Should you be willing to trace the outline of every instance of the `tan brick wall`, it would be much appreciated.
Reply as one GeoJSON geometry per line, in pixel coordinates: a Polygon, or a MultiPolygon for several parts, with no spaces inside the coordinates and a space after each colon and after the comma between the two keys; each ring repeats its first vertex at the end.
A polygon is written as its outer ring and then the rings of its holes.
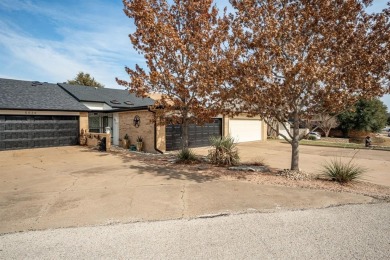
{"type": "Polygon", "coordinates": [[[111,147],[111,134],[101,133],[90,133],[86,135],[87,139],[87,141],[86,145],[92,147],[96,147],[101,139],[106,138],[106,151],[110,151],[111,147]]]}
{"type": "MultiPolygon", "coordinates": [[[[143,111],[128,111],[119,113],[119,138],[122,139],[127,133],[129,136],[131,145],[135,145],[137,137],[140,136],[144,139],[143,146],[143,151],[148,152],[155,153],[154,144],[154,130],[153,113],[146,110],[143,111]],[[137,129],[133,124],[133,120],[136,115],[140,116],[140,125],[137,129]]],[[[164,133],[164,143],[165,141],[165,131],[164,133]]]]}
{"type": "Polygon", "coordinates": [[[222,131],[223,131],[222,135],[226,137],[227,136],[229,135],[229,117],[225,116],[223,116],[222,123],[222,129],[223,127],[222,131]]]}
{"type": "Polygon", "coordinates": [[[262,132],[262,141],[267,141],[268,138],[267,133],[267,125],[264,120],[263,122],[262,120],[262,127],[263,125],[262,132]]]}
{"type": "Polygon", "coordinates": [[[89,127],[88,122],[88,112],[80,112],[79,123],[79,131],[81,132],[82,129],[84,129],[84,131],[88,131],[89,127]]]}
{"type": "Polygon", "coordinates": [[[158,149],[163,152],[167,151],[166,150],[166,129],[165,125],[157,124],[157,132],[156,130],[157,138],[157,149],[158,149]]]}

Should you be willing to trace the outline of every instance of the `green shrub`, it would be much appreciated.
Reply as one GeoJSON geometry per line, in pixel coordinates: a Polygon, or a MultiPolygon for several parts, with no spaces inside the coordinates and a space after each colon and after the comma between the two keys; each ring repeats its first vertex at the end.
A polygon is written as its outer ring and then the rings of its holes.
{"type": "Polygon", "coordinates": [[[198,159],[194,152],[190,149],[189,148],[185,148],[180,151],[177,156],[179,162],[183,162],[187,163],[191,162],[198,161],[198,159]]]}
{"type": "Polygon", "coordinates": [[[334,159],[323,166],[324,168],[322,172],[324,176],[331,179],[331,180],[336,181],[342,184],[361,178],[362,174],[366,173],[366,169],[360,166],[353,163],[352,162],[353,157],[348,163],[343,162],[339,159],[334,159]]]}
{"type": "Polygon", "coordinates": [[[208,156],[212,164],[223,165],[238,165],[240,157],[239,159],[238,151],[234,138],[227,136],[229,137],[212,137],[210,138],[210,142],[213,148],[213,149],[209,150],[208,156]]]}
{"type": "Polygon", "coordinates": [[[318,139],[314,136],[308,136],[308,140],[316,140],[318,139]]]}

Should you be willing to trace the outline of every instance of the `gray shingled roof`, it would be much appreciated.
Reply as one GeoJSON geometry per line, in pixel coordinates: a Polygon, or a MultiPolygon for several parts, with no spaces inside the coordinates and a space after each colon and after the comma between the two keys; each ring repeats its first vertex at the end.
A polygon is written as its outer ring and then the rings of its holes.
{"type": "Polygon", "coordinates": [[[82,102],[98,102],[105,103],[110,106],[117,109],[133,109],[139,107],[144,107],[153,105],[156,102],[150,98],[139,98],[125,90],[105,88],[97,88],[88,86],[72,85],[61,83],[58,84],[70,94],[77,99],[82,102]]]}
{"type": "Polygon", "coordinates": [[[38,110],[76,111],[89,111],[89,109],[72,97],[56,84],[42,83],[27,81],[7,79],[0,78],[0,109],[15,109],[38,110]]]}

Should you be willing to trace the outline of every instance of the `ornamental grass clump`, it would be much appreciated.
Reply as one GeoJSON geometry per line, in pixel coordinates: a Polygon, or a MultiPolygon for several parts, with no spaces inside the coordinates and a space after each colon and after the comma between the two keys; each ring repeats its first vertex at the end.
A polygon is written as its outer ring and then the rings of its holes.
{"type": "Polygon", "coordinates": [[[181,150],[180,151],[177,155],[178,162],[183,163],[190,163],[198,161],[198,159],[194,152],[190,149],[189,148],[185,148],[181,150]]]}
{"type": "Polygon", "coordinates": [[[324,168],[322,171],[323,175],[328,178],[341,184],[344,184],[360,178],[366,171],[366,169],[360,166],[353,163],[352,161],[353,157],[349,162],[342,162],[340,158],[336,158],[329,162],[323,166],[324,168]]]}
{"type": "Polygon", "coordinates": [[[209,150],[208,156],[210,161],[212,164],[221,165],[225,165],[229,166],[234,165],[238,165],[239,163],[239,157],[238,150],[236,146],[235,140],[233,137],[227,136],[229,137],[211,137],[210,140],[211,145],[214,149],[209,150]]]}

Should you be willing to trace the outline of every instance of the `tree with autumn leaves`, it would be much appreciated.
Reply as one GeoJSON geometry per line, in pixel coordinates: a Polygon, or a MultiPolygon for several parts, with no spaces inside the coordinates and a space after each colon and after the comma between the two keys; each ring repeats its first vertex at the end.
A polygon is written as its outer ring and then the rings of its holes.
{"type": "Polygon", "coordinates": [[[131,42],[136,50],[145,57],[148,71],[138,65],[134,68],[125,68],[130,77],[129,81],[116,79],[120,85],[125,86],[132,92],[142,97],[148,96],[153,93],[161,94],[155,107],[163,108],[156,110],[159,118],[164,118],[163,121],[181,124],[182,128],[182,149],[188,148],[188,126],[192,123],[202,124],[210,120],[212,116],[216,116],[218,111],[212,108],[213,101],[211,93],[219,86],[215,76],[218,62],[220,57],[219,53],[221,44],[226,41],[226,33],[229,28],[226,20],[220,19],[218,9],[212,4],[213,0],[190,0],[186,1],[180,0],[169,1],[163,0],[124,0],[124,10],[127,16],[133,19],[136,26],[136,31],[130,35],[131,42]]]}
{"type": "Polygon", "coordinates": [[[163,94],[159,104],[164,110],[164,114],[168,115],[183,126],[183,148],[188,146],[188,123],[202,123],[218,113],[234,115],[241,112],[260,117],[266,121],[275,120],[283,124],[292,122],[292,129],[285,138],[292,146],[291,170],[299,170],[299,142],[303,137],[299,132],[299,122],[313,118],[317,114],[336,114],[352,106],[357,100],[380,96],[389,91],[389,30],[389,8],[378,14],[367,14],[364,8],[373,1],[365,0],[333,0],[323,1],[301,0],[230,0],[235,12],[228,15],[219,13],[211,0],[124,0],[125,14],[134,20],[137,29],[130,37],[134,47],[145,57],[148,71],[137,65],[134,69],[126,68],[131,81],[116,80],[141,97],[154,92],[163,94]]]}
{"type": "Polygon", "coordinates": [[[292,129],[285,138],[292,145],[291,170],[299,170],[299,142],[304,136],[299,133],[299,123],[310,119],[319,114],[336,114],[350,107],[360,99],[368,99],[382,95],[389,90],[389,42],[389,9],[379,14],[367,14],[364,7],[372,1],[346,0],[341,1],[335,0],[322,1],[304,0],[230,0],[236,12],[230,16],[232,22],[230,42],[237,46],[235,58],[231,62],[232,66],[231,73],[232,77],[228,79],[233,87],[230,95],[242,101],[243,109],[253,115],[260,115],[266,122],[271,118],[283,124],[290,121],[292,129]]]}

